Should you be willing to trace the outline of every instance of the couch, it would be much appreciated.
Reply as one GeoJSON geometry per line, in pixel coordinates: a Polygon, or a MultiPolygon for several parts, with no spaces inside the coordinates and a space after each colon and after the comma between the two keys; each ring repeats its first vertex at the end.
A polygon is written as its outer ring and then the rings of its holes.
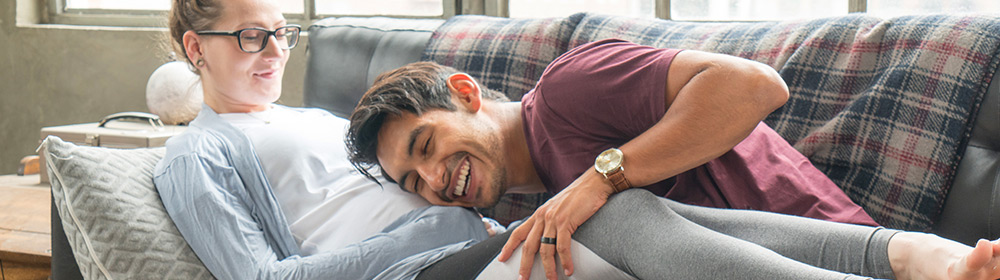
{"type": "MultiPolygon", "coordinates": [[[[824,172],[883,226],[929,232],[970,244],[979,238],[1000,238],[1000,204],[1000,84],[993,79],[1000,64],[1000,17],[955,15],[909,16],[885,19],[856,15],[808,20],[744,23],[680,22],[577,13],[566,18],[512,19],[464,15],[447,20],[386,18],[329,18],[309,26],[304,106],[324,108],[345,118],[377,75],[410,62],[429,59],[472,74],[484,86],[501,91],[515,100],[530,89],[550,61],[575,45],[607,38],[620,38],[651,46],[704,50],[748,58],[773,66],[789,85],[791,96],[787,103],[764,120],[824,172]]],[[[210,277],[165,217],[157,214],[161,209],[146,168],[162,154],[162,149],[113,150],[76,146],[53,139],[45,144],[52,155],[49,169],[53,184],[53,279],[92,278],[125,277],[142,274],[185,279],[210,277]],[[99,188],[101,195],[86,195],[99,188]],[[144,260],[153,254],[160,259],[144,260]],[[146,213],[111,215],[106,213],[146,213]]],[[[480,211],[505,223],[529,214],[548,195],[508,195],[498,207],[480,211]]]]}

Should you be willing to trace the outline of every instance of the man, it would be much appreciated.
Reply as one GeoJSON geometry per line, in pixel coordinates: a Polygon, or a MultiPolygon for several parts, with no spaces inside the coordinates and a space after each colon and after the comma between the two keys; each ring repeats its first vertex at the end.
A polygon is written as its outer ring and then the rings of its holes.
{"type": "Polygon", "coordinates": [[[520,102],[504,102],[501,94],[483,88],[469,75],[432,63],[415,63],[381,75],[352,114],[348,142],[355,166],[365,175],[369,167],[380,166],[385,177],[398,183],[406,191],[417,193],[433,204],[490,208],[504,193],[534,193],[548,191],[556,194],[513,232],[499,259],[505,261],[522,240],[527,240],[521,264],[530,263],[539,248],[546,268],[557,250],[568,275],[573,270],[568,254],[569,236],[607,201],[609,195],[634,187],[643,187],[657,194],[684,203],[725,208],[755,209],[841,222],[874,225],[874,220],[761,120],[788,100],[788,89],[774,70],[764,65],[735,57],[701,52],[651,48],[617,40],[603,40],[574,48],[551,63],[535,86],[520,102]]]}

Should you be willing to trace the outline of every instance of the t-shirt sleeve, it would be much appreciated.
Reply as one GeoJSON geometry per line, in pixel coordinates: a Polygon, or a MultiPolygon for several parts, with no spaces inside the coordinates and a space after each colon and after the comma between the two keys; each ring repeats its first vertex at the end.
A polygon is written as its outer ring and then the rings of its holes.
{"type": "Polygon", "coordinates": [[[553,113],[559,116],[569,124],[605,139],[632,139],[645,131],[660,120],[666,111],[665,99],[667,75],[670,64],[678,49],[659,49],[619,40],[604,40],[586,44],[569,51],[552,62],[541,78],[536,89],[537,98],[553,113]]]}

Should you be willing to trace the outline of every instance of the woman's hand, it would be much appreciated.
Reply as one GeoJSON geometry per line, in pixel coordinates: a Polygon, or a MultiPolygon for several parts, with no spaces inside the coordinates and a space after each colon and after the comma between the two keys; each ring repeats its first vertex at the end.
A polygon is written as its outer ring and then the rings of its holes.
{"type": "Polygon", "coordinates": [[[484,225],[489,237],[493,237],[506,231],[506,227],[502,225],[494,219],[485,217],[480,214],[481,220],[483,221],[484,225]]]}
{"type": "Polygon", "coordinates": [[[604,205],[614,190],[604,177],[591,168],[578,178],[571,184],[537,209],[535,213],[514,230],[500,253],[498,260],[504,262],[508,260],[515,249],[523,242],[521,265],[519,273],[522,278],[528,280],[536,252],[540,252],[547,279],[557,279],[555,268],[555,255],[557,251],[566,276],[572,275],[573,267],[570,249],[572,235],[578,227],[596,213],[598,209],[604,205]],[[541,244],[542,237],[555,239],[555,244],[541,244]]]}

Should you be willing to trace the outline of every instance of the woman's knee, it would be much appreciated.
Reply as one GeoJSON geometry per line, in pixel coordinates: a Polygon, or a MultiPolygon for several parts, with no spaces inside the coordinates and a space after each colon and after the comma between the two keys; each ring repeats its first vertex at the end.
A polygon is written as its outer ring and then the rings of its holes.
{"type": "Polygon", "coordinates": [[[647,205],[659,204],[659,197],[645,189],[638,189],[632,188],[610,196],[604,208],[629,208],[647,205]]]}
{"type": "Polygon", "coordinates": [[[617,219],[621,217],[627,217],[635,215],[656,215],[668,217],[676,214],[662,202],[663,198],[659,197],[645,189],[630,189],[610,196],[607,203],[594,216],[604,216],[613,219],[617,219]]]}

